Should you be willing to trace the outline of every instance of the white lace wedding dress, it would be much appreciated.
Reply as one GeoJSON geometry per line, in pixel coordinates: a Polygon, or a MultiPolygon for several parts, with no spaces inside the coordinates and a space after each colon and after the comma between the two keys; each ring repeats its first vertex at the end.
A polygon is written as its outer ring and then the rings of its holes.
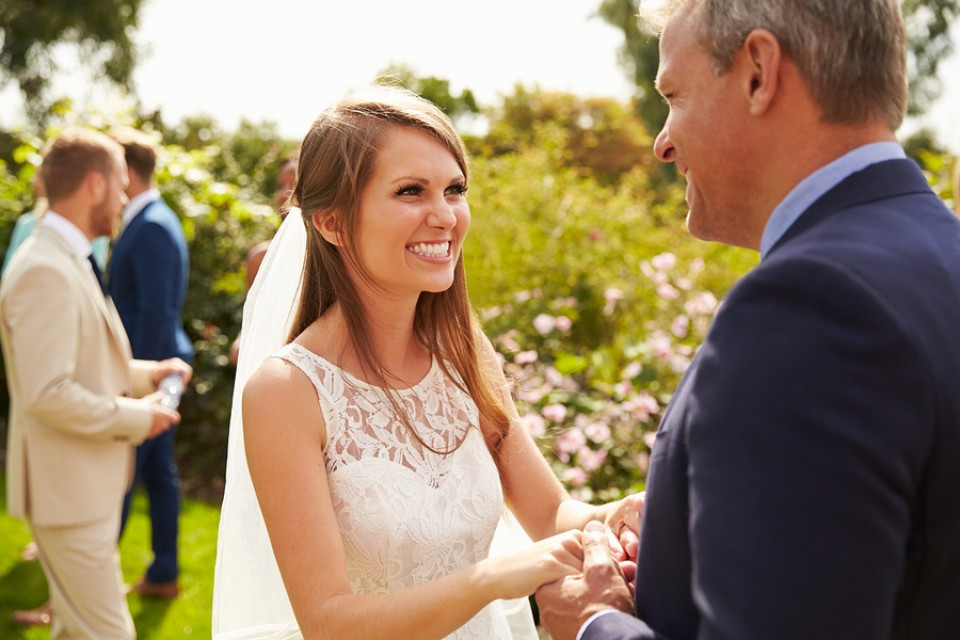
{"type": "MultiPolygon", "coordinates": [[[[398,397],[422,440],[441,452],[464,440],[461,446],[449,455],[439,455],[422,446],[395,417],[383,390],[362,381],[293,342],[276,355],[301,369],[315,385],[326,426],[326,466],[333,503],[346,550],[349,577],[354,593],[373,594],[396,592],[421,585],[485,559],[504,508],[498,472],[479,429],[478,410],[473,400],[446,377],[436,360],[425,377],[416,386],[398,391],[398,397]]],[[[457,639],[510,640],[512,634],[500,602],[493,602],[447,638],[457,639]]]]}

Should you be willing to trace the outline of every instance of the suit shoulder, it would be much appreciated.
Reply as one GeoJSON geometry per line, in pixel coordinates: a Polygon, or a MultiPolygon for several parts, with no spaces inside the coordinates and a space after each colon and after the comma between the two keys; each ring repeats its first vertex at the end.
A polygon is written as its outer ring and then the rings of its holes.
{"type": "Polygon", "coordinates": [[[147,205],[144,210],[144,215],[147,217],[170,216],[176,217],[176,215],[166,202],[166,201],[160,198],[147,205]]]}
{"type": "Polygon", "coordinates": [[[125,242],[138,242],[147,241],[152,242],[167,241],[175,245],[185,244],[185,236],[179,218],[169,209],[163,210],[157,207],[152,207],[142,214],[142,218],[136,226],[130,228],[121,235],[118,244],[124,240],[124,234],[130,233],[125,242]]]}
{"type": "MultiPolygon", "coordinates": [[[[47,252],[34,248],[10,265],[0,281],[0,300],[4,305],[19,304],[17,300],[25,300],[29,297],[53,297],[55,292],[68,292],[76,290],[79,285],[75,276],[76,270],[70,263],[70,258],[55,251],[47,252]]],[[[68,295],[56,295],[57,304],[62,310],[70,304],[72,297],[68,295]]]]}
{"type": "Polygon", "coordinates": [[[46,237],[39,235],[32,235],[24,241],[4,274],[4,280],[11,280],[29,271],[36,269],[45,269],[58,270],[66,272],[72,260],[71,256],[55,245],[46,237]]]}

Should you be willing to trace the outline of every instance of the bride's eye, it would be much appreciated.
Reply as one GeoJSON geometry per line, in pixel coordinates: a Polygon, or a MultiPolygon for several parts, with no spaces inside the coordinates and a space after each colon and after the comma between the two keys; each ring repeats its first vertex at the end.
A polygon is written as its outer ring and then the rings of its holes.
{"type": "Polygon", "coordinates": [[[424,189],[422,185],[418,184],[401,185],[396,192],[396,195],[400,196],[413,195],[420,195],[424,189]]]}
{"type": "Polygon", "coordinates": [[[468,189],[467,185],[463,183],[456,183],[448,187],[446,191],[447,195],[466,196],[468,189]]]}

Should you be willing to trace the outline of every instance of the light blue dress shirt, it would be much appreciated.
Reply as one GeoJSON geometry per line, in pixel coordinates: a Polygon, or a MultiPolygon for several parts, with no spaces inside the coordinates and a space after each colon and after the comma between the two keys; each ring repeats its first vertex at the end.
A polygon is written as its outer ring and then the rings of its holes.
{"type": "Polygon", "coordinates": [[[896,142],[877,142],[864,145],[853,150],[815,171],[798,183],[775,208],[768,221],[761,239],[760,251],[762,259],[785,233],[817,199],[851,175],[873,164],[894,159],[904,159],[906,155],[902,147],[896,142]]]}

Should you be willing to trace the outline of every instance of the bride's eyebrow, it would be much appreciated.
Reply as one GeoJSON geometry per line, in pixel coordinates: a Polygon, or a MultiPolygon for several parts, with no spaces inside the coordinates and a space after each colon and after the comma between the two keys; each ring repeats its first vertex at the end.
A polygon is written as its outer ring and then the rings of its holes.
{"type": "MultiPolygon", "coordinates": [[[[415,176],[402,176],[392,181],[391,184],[395,184],[401,182],[413,182],[424,185],[429,185],[431,181],[427,178],[415,176]]],[[[456,184],[465,183],[466,179],[462,174],[458,174],[450,179],[449,184],[456,184]]]]}

